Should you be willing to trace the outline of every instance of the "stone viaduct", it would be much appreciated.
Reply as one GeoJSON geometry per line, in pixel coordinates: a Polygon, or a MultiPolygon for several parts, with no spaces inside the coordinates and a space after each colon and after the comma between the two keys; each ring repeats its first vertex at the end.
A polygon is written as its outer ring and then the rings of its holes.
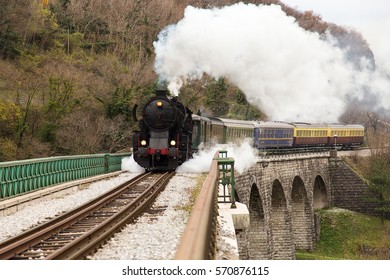
{"type": "Polygon", "coordinates": [[[334,206],[356,210],[368,209],[364,197],[368,186],[347,166],[339,159],[326,153],[320,154],[305,154],[290,156],[284,156],[259,159],[257,164],[242,174],[236,174],[235,183],[236,199],[248,207],[250,219],[250,228],[243,230],[236,230],[240,259],[295,259],[295,249],[310,250],[314,248],[319,229],[315,210],[330,206],[334,206]]]}

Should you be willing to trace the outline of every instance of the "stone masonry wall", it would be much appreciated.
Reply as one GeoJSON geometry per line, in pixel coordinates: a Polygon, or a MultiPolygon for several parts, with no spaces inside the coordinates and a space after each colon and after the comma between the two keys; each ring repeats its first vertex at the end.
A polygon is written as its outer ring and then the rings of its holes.
{"type": "Polygon", "coordinates": [[[245,203],[249,209],[251,221],[251,225],[249,230],[237,234],[238,242],[244,246],[240,248],[240,258],[245,259],[295,259],[295,248],[311,250],[314,246],[315,238],[314,215],[313,196],[313,189],[319,175],[325,184],[325,188],[329,191],[329,185],[330,177],[328,165],[328,157],[305,156],[297,159],[285,158],[270,160],[261,160],[249,170],[243,174],[236,175],[236,189],[240,202],[245,203]]]}
{"type": "Polygon", "coordinates": [[[374,209],[378,205],[368,201],[367,197],[372,196],[368,192],[368,184],[344,162],[339,159],[331,159],[329,167],[331,174],[331,181],[332,189],[331,196],[332,206],[343,208],[371,215],[375,215],[374,209]]]}
{"type": "Polygon", "coordinates": [[[331,158],[327,156],[294,155],[294,157],[263,159],[259,160],[257,164],[242,174],[236,174],[236,183],[235,187],[239,201],[247,205],[250,215],[250,226],[248,230],[236,232],[239,245],[240,259],[295,259],[295,249],[311,250],[315,247],[316,237],[316,230],[314,210],[330,206],[335,206],[369,214],[373,214],[375,205],[366,200],[368,185],[343,162],[337,158],[331,158]]]}

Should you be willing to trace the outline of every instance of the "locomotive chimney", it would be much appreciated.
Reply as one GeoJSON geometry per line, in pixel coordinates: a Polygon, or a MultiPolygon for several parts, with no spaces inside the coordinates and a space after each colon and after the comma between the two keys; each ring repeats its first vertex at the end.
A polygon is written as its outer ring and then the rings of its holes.
{"type": "Polygon", "coordinates": [[[158,85],[156,89],[156,96],[162,97],[166,97],[168,93],[168,91],[166,87],[167,86],[162,85],[158,85]]]}

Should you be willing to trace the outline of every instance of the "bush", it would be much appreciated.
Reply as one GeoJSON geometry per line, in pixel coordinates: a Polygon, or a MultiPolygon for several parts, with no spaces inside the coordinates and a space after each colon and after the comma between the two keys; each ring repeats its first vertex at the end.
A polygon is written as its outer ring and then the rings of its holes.
{"type": "Polygon", "coordinates": [[[17,128],[20,121],[22,115],[20,109],[15,103],[0,100],[0,137],[6,138],[4,137],[13,138],[16,134],[17,128]]]}
{"type": "Polygon", "coordinates": [[[9,161],[13,160],[16,156],[17,152],[17,146],[12,140],[5,138],[7,139],[0,139],[0,161],[9,161]]]}

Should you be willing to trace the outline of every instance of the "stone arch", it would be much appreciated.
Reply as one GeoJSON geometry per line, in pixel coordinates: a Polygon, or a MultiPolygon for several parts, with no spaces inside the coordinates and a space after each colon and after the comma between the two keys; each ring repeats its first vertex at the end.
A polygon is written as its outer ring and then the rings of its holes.
{"type": "Polygon", "coordinates": [[[304,183],[300,176],[296,176],[293,180],[292,186],[291,199],[292,224],[293,238],[294,244],[296,249],[309,250],[313,248],[312,235],[313,235],[312,228],[312,210],[304,183]]]}
{"type": "Polygon", "coordinates": [[[291,222],[288,211],[286,197],[283,190],[283,187],[279,180],[275,180],[272,186],[271,209],[271,226],[273,246],[274,250],[272,255],[272,259],[295,259],[295,251],[293,247],[291,229],[291,222]]]}
{"type": "Polygon", "coordinates": [[[327,190],[326,185],[323,179],[319,174],[315,179],[314,181],[313,192],[313,201],[314,209],[320,209],[328,207],[329,205],[328,191],[327,190]]]}
{"type": "Polygon", "coordinates": [[[256,184],[252,184],[250,194],[249,205],[250,225],[248,235],[248,244],[249,242],[248,251],[248,255],[249,259],[269,259],[268,248],[268,238],[266,229],[265,224],[265,213],[263,203],[258,188],[256,184]]]}

